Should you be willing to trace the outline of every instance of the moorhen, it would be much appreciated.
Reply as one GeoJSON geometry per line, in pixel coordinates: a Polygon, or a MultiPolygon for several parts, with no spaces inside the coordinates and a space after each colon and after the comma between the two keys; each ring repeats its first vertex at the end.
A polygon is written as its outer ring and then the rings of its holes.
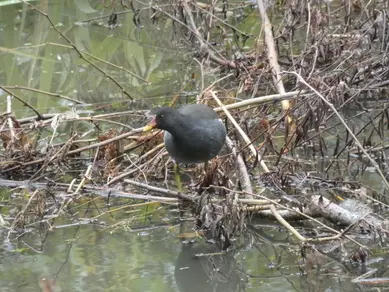
{"type": "Polygon", "coordinates": [[[145,131],[156,128],[165,130],[164,139],[165,147],[172,158],[177,162],[188,164],[192,164],[206,162],[214,157],[219,153],[225,142],[226,136],[226,128],[214,110],[206,105],[202,104],[192,104],[181,106],[178,110],[168,107],[163,107],[157,110],[156,115],[152,121],[143,129],[145,131]]]}

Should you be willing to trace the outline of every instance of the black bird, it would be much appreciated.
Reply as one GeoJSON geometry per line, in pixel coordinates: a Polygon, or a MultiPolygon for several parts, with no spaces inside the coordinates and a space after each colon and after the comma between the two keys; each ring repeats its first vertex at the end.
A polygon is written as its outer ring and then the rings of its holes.
{"type": "Polygon", "coordinates": [[[174,109],[169,107],[165,107],[158,109],[154,118],[144,129],[145,131],[156,128],[165,130],[164,140],[165,146],[169,154],[176,162],[180,162],[186,164],[192,164],[206,162],[218,155],[225,142],[226,136],[226,128],[214,110],[206,105],[202,104],[192,104],[183,106],[178,109],[174,109]]]}

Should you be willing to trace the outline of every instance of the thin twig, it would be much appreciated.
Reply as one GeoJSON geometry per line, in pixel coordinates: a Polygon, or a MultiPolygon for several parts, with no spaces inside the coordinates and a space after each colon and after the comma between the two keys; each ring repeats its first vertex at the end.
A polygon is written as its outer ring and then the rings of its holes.
{"type": "Polygon", "coordinates": [[[221,107],[228,118],[237,130],[243,139],[247,144],[253,155],[257,158],[265,172],[270,172],[270,171],[263,160],[261,156],[252,144],[252,143],[249,138],[236,121],[229,112],[224,106],[214,92],[211,90],[210,92],[212,96],[218,104],[221,107]]]}
{"type": "Polygon", "coordinates": [[[23,105],[31,109],[37,116],[39,121],[40,120],[44,120],[44,117],[39,113],[37,109],[25,101],[17,95],[13,93],[3,86],[0,85],[0,89],[1,89],[9,94],[13,97],[20,101],[23,105]]]}
{"type": "Polygon", "coordinates": [[[35,190],[29,199],[27,203],[24,207],[23,210],[18,213],[15,218],[7,235],[6,240],[9,240],[11,233],[13,232],[18,219],[21,218],[22,215],[23,217],[27,209],[35,197],[39,192],[38,188],[37,190],[35,190]]]}
{"type": "MultiPolygon", "coordinates": [[[[247,168],[242,157],[240,153],[237,153],[236,148],[233,143],[231,139],[228,137],[226,139],[226,144],[227,146],[233,154],[235,159],[235,162],[237,167],[239,180],[241,185],[242,189],[243,190],[248,193],[252,193],[252,187],[249,175],[247,169],[247,168]]],[[[252,199],[252,197],[247,197],[252,199]]]]}
{"type": "Polygon", "coordinates": [[[374,167],[378,173],[381,177],[387,189],[389,190],[389,184],[376,161],[370,156],[349,127],[335,107],[331,102],[330,102],[314,88],[306,82],[302,76],[295,72],[291,72],[285,71],[284,74],[291,74],[296,76],[302,83],[313,91],[335,114],[339,119],[348,132],[355,142],[358,147],[367,158],[374,167]]]}
{"type": "Polygon", "coordinates": [[[209,49],[210,47],[208,42],[203,39],[199,31],[196,26],[189,4],[190,2],[187,0],[185,0],[181,2],[183,6],[187,17],[188,17],[191,30],[195,35],[200,44],[200,50],[204,50],[208,53],[210,60],[222,65],[235,69],[237,68],[237,66],[235,62],[226,60],[223,56],[223,59],[218,57],[214,54],[214,52],[209,49]]]}
{"type": "Polygon", "coordinates": [[[129,92],[114,78],[95,64],[89,61],[79,49],[72,42],[69,38],[60,31],[57,28],[48,15],[48,14],[40,10],[31,4],[25,1],[26,0],[20,0],[27,5],[32,9],[36,11],[46,18],[49,22],[54,30],[63,38],[67,41],[82,59],[93,67],[101,73],[119,87],[125,95],[126,95],[132,100],[134,99],[133,98],[129,92]]]}
{"type": "MultiPolygon", "coordinates": [[[[283,100],[291,99],[297,96],[302,96],[306,95],[306,91],[301,90],[303,91],[292,91],[287,93],[281,94],[276,94],[258,97],[233,103],[233,104],[224,105],[225,109],[229,110],[239,108],[241,108],[245,106],[254,105],[260,104],[268,102],[273,102],[283,100]]],[[[219,112],[223,111],[221,107],[214,108],[215,112],[219,112]]]]}
{"type": "MultiPolygon", "coordinates": [[[[85,55],[105,64],[113,67],[119,70],[121,70],[125,72],[147,84],[150,84],[150,82],[138,75],[122,66],[119,66],[103,59],[97,57],[87,52],[81,52],[85,55]]],[[[0,47],[0,51],[4,51],[7,52],[12,53],[12,51],[23,49],[28,49],[32,48],[43,47],[48,45],[60,47],[64,48],[73,49],[73,46],[71,46],[63,44],[50,42],[40,44],[36,45],[31,45],[13,48],[11,49],[5,49],[0,47]]],[[[56,95],[55,93],[52,94],[56,95]]]]}
{"type": "Polygon", "coordinates": [[[305,238],[293,227],[280,215],[274,205],[270,205],[270,209],[272,213],[279,223],[283,225],[286,229],[294,235],[296,236],[296,238],[302,242],[306,242],[306,238],[305,238]]]}
{"type": "Polygon", "coordinates": [[[24,86],[14,85],[15,86],[10,86],[6,85],[8,86],[3,86],[3,88],[11,89],[24,90],[39,93],[50,96],[58,97],[59,98],[73,102],[76,104],[84,104],[83,102],[57,93],[54,93],[37,89],[24,86]]]}
{"type": "Polygon", "coordinates": [[[11,149],[15,144],[15,133],[13,125],[13,121],[11,115],[12,111],[12,107],[11,96],[7,96],[7,111],[8,115],[7,119],[10,135],[11,147],[8,147],[11,149]]]}

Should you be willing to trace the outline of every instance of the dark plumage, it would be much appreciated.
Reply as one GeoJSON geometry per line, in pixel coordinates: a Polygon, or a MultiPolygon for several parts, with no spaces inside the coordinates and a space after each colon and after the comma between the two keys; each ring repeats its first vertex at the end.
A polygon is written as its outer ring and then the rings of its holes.
{"type": "Polygon", "coordinates": [[[167,107],[159,108],[155,117],[147,128],[156,128],[165,130],[164,140],[166,149],[172,158],[177,162],[189,164],[205,162],[213,158],[219,153],[225,142],[226,134],[226,130],[224,124],[219,120],[215,111],[206,105],[200,104],[192,104],[190,105],[185,105],[178,109],[179,110],[167,107]]]}

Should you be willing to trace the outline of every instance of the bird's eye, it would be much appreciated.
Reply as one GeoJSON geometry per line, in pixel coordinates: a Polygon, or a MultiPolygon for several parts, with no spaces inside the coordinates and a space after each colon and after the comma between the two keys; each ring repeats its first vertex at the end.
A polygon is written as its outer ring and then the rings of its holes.
{"type": "Polygon", "coordinates": [[[160,118],[164,118],[164,114],[160,114],[160,118]]]}

